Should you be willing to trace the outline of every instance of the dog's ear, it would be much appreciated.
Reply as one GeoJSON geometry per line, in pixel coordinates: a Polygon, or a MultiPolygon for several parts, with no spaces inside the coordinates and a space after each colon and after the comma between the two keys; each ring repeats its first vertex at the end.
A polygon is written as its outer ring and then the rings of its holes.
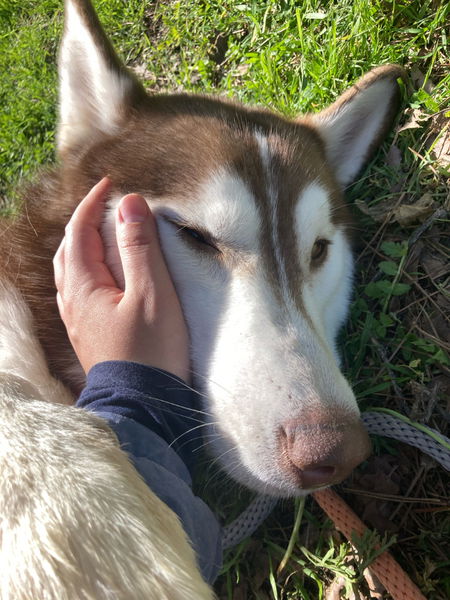
{"type": "Polygon", "coordinates": [[[114,135],[125,120],[130,110],[137,106],[145,95],[145,91],[131,73],[127,70],[118,57],[102,29],[97,16],[89,0],[65,0],[65,27],[59,57],[60,98],[59,107],[58,151],[63,156],[69,151],[84,146],[101,135],[114,135]]]}
{"type": "Polygon", "coordinates": [[[401,96],[398,79],[405,79],[404,71],[396,65],[386,65],[372,70],[363,77],[328,108],[317,114],[306,117],[306,122],[312,123],[319,132],[325,144],[327,158],[335,170],[338,181],[344,186],[352,181],[375,148],[379,145],[390,128],[397,112],[401,96]]]}

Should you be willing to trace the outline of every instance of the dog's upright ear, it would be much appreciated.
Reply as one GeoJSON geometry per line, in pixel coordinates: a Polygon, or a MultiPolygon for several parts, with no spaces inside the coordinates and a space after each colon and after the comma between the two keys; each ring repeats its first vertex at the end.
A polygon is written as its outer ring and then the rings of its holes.
{"type": "Polygon", "coordinates": [[[59,108],[58,151],[63,156],[68,152],[89,144],[100,135],[115,135],[129,113],[145,96],[145,91],[135,78],[120,61],[102,28],[90,0],[65,0],[65,27],[59,57],[59,108]]]}
{"type": "Polygon", "coordinates": [[[372,70],[364,76],[352,87],[343,94],[330,106],[318,114],[306,116],[306,120],[318,130],[325,144],[327,158],[335,171],[338,180],[343,187],[352,181],[370,155],[381,142],[391,127],[399,106],[401,94],[398,79],[405,79],[404,69],[395,65],[386,65],[372,70]]]}

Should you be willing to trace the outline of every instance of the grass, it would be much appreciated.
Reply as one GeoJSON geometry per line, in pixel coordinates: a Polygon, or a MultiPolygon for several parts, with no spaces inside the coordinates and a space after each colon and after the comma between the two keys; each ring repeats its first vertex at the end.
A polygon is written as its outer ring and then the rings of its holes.
{"type": "MultiPolygon", "coordinates": [[[[183,90],[232,96],[245,102],[263,105],[288,115],[317,110],[329,103],[362,73],[379,64],[394,62],[402,64],[413,74],[396,130],[347,194],[357,217],[358,274],[351,318],[341,337],[345,369],[364,410],[372,406],[391,409],[449,435],[450,362],[449,357],[449,252],[448,248],[450,75],[449,66],[450,4],[437,0],[243,1],[162,0],[148,3],[137,0],[98,0],[96,6],[107,31],[127,63],[144,79],[150,91],[183,90]]],[[[375,440],[376,455],[338,489],[360,516],[387,538],[398,537],[390,549],[429,600],[444,600],[450,597],[450,518],[448,502],[449,479],[440,467],[413,449],[380,438],[375,440]]],[[[53,160],[56,95],[55,57],[62,26],[62,4],[55,0],[36,0],[26,3],[16,0],[0,1],[0,193],[4,211],[13,211],[19,197],[15,190],[20,179],[29,178],[39,165],[53,160]]],[[[295,517],[295,504],[284,501],[255,536],[228,554],[216,589],[221,599],[275,599],[370,598],[362,567],[366,563],[321,514],[314,501],[307,499],[298,536],[291,544],[286,568],[277,570],[289,544],[295,517]]],[[[247,502],[245,492],[222,490],[216,494],[218,512],[231,516],[247,502]]],[[[373,536],[361,541],[360,556],[371,557],[377,541],[373,536]]]]}

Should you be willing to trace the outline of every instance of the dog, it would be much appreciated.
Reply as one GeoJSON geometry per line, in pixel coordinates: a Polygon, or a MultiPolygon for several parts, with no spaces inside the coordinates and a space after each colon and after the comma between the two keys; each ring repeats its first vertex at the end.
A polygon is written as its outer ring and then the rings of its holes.
{"type": "Polygon", "coordinates": [[[107,173],[112,181],[112,191],[103,227],[107,261],[119,285],[123,281],[113,224],[115,206],[126,192],[142,193],[156,217],[162,248],[181,300],[190,335],[193,379],[202,396],[210,447],[224,470],[240,483],[256,491],[280,497],[298,496],[343,480],[369,453],[370,445],[353,392],[340,370],[335,338],[348,312],[353,268],[350,215],[342,194],[390,129],[399,105],[401,69],[393,64],[373,69],[324,111],[290,120],[263,109],[245,107],[225,99],[182,94],[150,96],[116,56],[89,0],[65,0],[65,30],[59,56],[60,91],[57,143],[60,165],[26,190],[22,212],[14,221],[2,220],[0,234],[0,436],[0,505],[3,518],[0,557],[0,595],[3,600],[48,598],[205,599],[214,595],[200,577],[192,550],[174,514],[144,485],[104,421],[71,406],[84,381],[83,372],[71,348],[57,310],[51,262],[73,210],[95,182],[107,173]]]}

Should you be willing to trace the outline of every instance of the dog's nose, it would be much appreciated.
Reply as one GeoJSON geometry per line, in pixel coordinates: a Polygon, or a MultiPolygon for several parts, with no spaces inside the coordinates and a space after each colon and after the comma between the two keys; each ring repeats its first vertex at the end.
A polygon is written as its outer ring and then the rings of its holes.
{"type": "Polygon", "coordinates": [[[337,483],[346,478],[357,465],[367,458],[371,450],[371,444],[366,430],[360,419],[339,408],[333,409],[320,407],[316,409],[312,409],[284,422],[280,428],[279,434],[280,465],[283,470],[296,484],[300,489],[311,489],[337,483]]]}

